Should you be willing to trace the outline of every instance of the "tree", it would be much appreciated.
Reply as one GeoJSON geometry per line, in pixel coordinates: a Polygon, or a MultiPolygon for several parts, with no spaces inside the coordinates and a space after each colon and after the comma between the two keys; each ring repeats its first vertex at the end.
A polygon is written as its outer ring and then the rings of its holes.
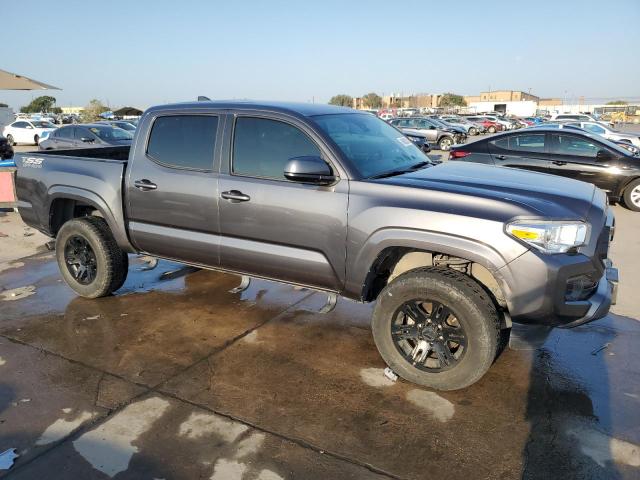
{"type": "Polygon", "coordinates": [[[329,101],[329,104],[333,105],[342,106],[352,107],[353,105],[353,99],[351,96],[344,94],[334,95],[329,101]]]}
{"type": "Polygon", "coordinates": [[[444,93],[441,97],[439,101],[439,107],[462,106],[468,106],[463,96],[455,94],[448,92],[449,93],[444,93]]]}
{"type": "Polygon", "coordinates": [[[92,99],[85,107],[81,115],[83,122],[89,122],[98,120],[100,114],[109,110],[110,109],[100,101],[96,99],[92,99]]]}
{"type": "Polygon", "coordinates": [[[371,109],[376,109],[382,107],[382,98],[374,92],[372,92],[363,96],[362,99],[364,105],[371,109]]]}
{"type": "Polygon", "coordinates": [[[55,98],[51,96],[41,96],[32,100],[30,104],[21,108],[20,111],[23,113],[47,113],[51,111],[54,107],[56,102],[55,98]]]}
{"type": "Polygon", "coordinates": [[[613,101],[607,102],[607,105],[627,105],[628,103],[628,102],[621,100],[617,100],[613,101]]]}

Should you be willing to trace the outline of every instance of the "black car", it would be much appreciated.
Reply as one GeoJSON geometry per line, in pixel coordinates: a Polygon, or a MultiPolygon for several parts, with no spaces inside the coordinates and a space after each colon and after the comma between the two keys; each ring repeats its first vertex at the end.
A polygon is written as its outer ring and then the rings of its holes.
{"type": "Polygon", "coordinates": [[[14,152],[12,147],[5,137],[1,135],[0,136],[0,160],[3,160],[13,158],[14,152]]]}
{"type": "Polygon", "coordinates": [[[426,135],[416,132],[414,133],[408,133],[410,134],[405,133],[405,136],[417,147],[425,154],[431,152],[430,145],[426,135]]]}
{"type": "Polygon", "coordinates": [[[640,211],[640,159],[631,152],[599,136],[576,129],[559,129],[544,127],[504,133],[463,145],[451,147],[449,160],[468,161],[506,167],[511,167],[558,175],[592,183],[606,192],[612,201],[622,201],[631,210],[640,211]]]}

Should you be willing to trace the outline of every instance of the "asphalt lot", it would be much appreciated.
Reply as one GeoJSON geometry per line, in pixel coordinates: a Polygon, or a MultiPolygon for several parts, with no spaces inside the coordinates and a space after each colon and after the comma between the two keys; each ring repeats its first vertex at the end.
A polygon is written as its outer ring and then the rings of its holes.
{"type": "MultiPolygon", "coordinates": [[[[537,349],[518,342],[504,351],[486,376],[470,388],[456,392],[433,392],[402,381],[392,382],[382,375],[384,365],[376,351],[369,329],[370,306],[342,300],[331,314],[317,313],[326,299],[318,292],[257,280],[243,293],[230,293],[239,277],[208,271],[197,271],[164,260],[151,270],[142,258],[132,256],[129,279],[118,295],[98,300],[79,299],[62,281],[52,253],[41,248],[35,255],[0,266],[0,453],[14,447],[20,455],[11,471],[0,470],[0,476],[19,479],[118,478],[308,479],[431,478],[471,479],[476,478],[640,478],[640,366],[636,358],[640,335],[640,300],[633,290],[633,275],[639,268],[640,215],[616,205],[617,231],[611,254],[621,273],[620,301],[607,318],[575,329],[541,332],[537,349]]],[[[0,238],[0,253],[19,241],[23,231],[14,214],[0,215],[0,232],[15,232],[12,237],[0,238]]]]}

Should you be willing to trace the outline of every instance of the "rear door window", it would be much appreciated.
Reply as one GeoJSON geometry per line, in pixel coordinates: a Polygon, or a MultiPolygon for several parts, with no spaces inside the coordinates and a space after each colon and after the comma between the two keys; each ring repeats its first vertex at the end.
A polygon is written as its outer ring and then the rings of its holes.
{"type": "Polygon", "coordinates": [[[284,173],[285,166],[289,159],[300,156],[322,156],[318,146],[301,130],[287,123],[271,119],[248,117],[238,117],[235,122],[232,172],[237,175],[285,180],[284,173]]]}
{"type": "Polygon", "coordinates": [[[157,162],[167,167],[208,171],[213,169],[214,154],[218,124],[218,117],[210,115],[168,115],[155,118],[147,146],[147,155],[157,162]]]}
{"type": "Polygon", "coordinates": [[[545,152],[545,133],[540,133],[538,134],[523,134],[506,136],[490,142],[494,146],[502,150],[506,150],[522,152],[541,153],[545,152]]]}
{"type": "Polygon", "coordinates": [[[73,137],[73,128],[62,128],[58,129],[55,136],[58,138],[65,139],[72,139],[73,137]]]}

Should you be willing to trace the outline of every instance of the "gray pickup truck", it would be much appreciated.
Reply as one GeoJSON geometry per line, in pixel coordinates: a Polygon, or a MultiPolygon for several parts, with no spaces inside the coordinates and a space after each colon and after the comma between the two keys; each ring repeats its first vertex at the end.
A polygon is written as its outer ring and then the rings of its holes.
{"type": "Polygon", "coordinates": [[[128,253],[143,253],[196,266],[286,282],[365,302],[376,301],[372,322],[373,338],[385,362],[405,380],[446,391],[465,387],[480,379],[496,358],[503,332],[514,322],[570,327],[605,317],[615,296],[617,274],[607,257],[615,223],[604,193],[590,184],[549,175],[457,162],[436,165],[395,128],[367,113],[327,105],[236,102],[195,102],[150,108],[141,119],[132,146],[18,154],[16,184],[20,215],[27,224],[56,239],[56,253],[62,277],[79,295],[96,299],[120,289],[127,275],[128,253]]]}

